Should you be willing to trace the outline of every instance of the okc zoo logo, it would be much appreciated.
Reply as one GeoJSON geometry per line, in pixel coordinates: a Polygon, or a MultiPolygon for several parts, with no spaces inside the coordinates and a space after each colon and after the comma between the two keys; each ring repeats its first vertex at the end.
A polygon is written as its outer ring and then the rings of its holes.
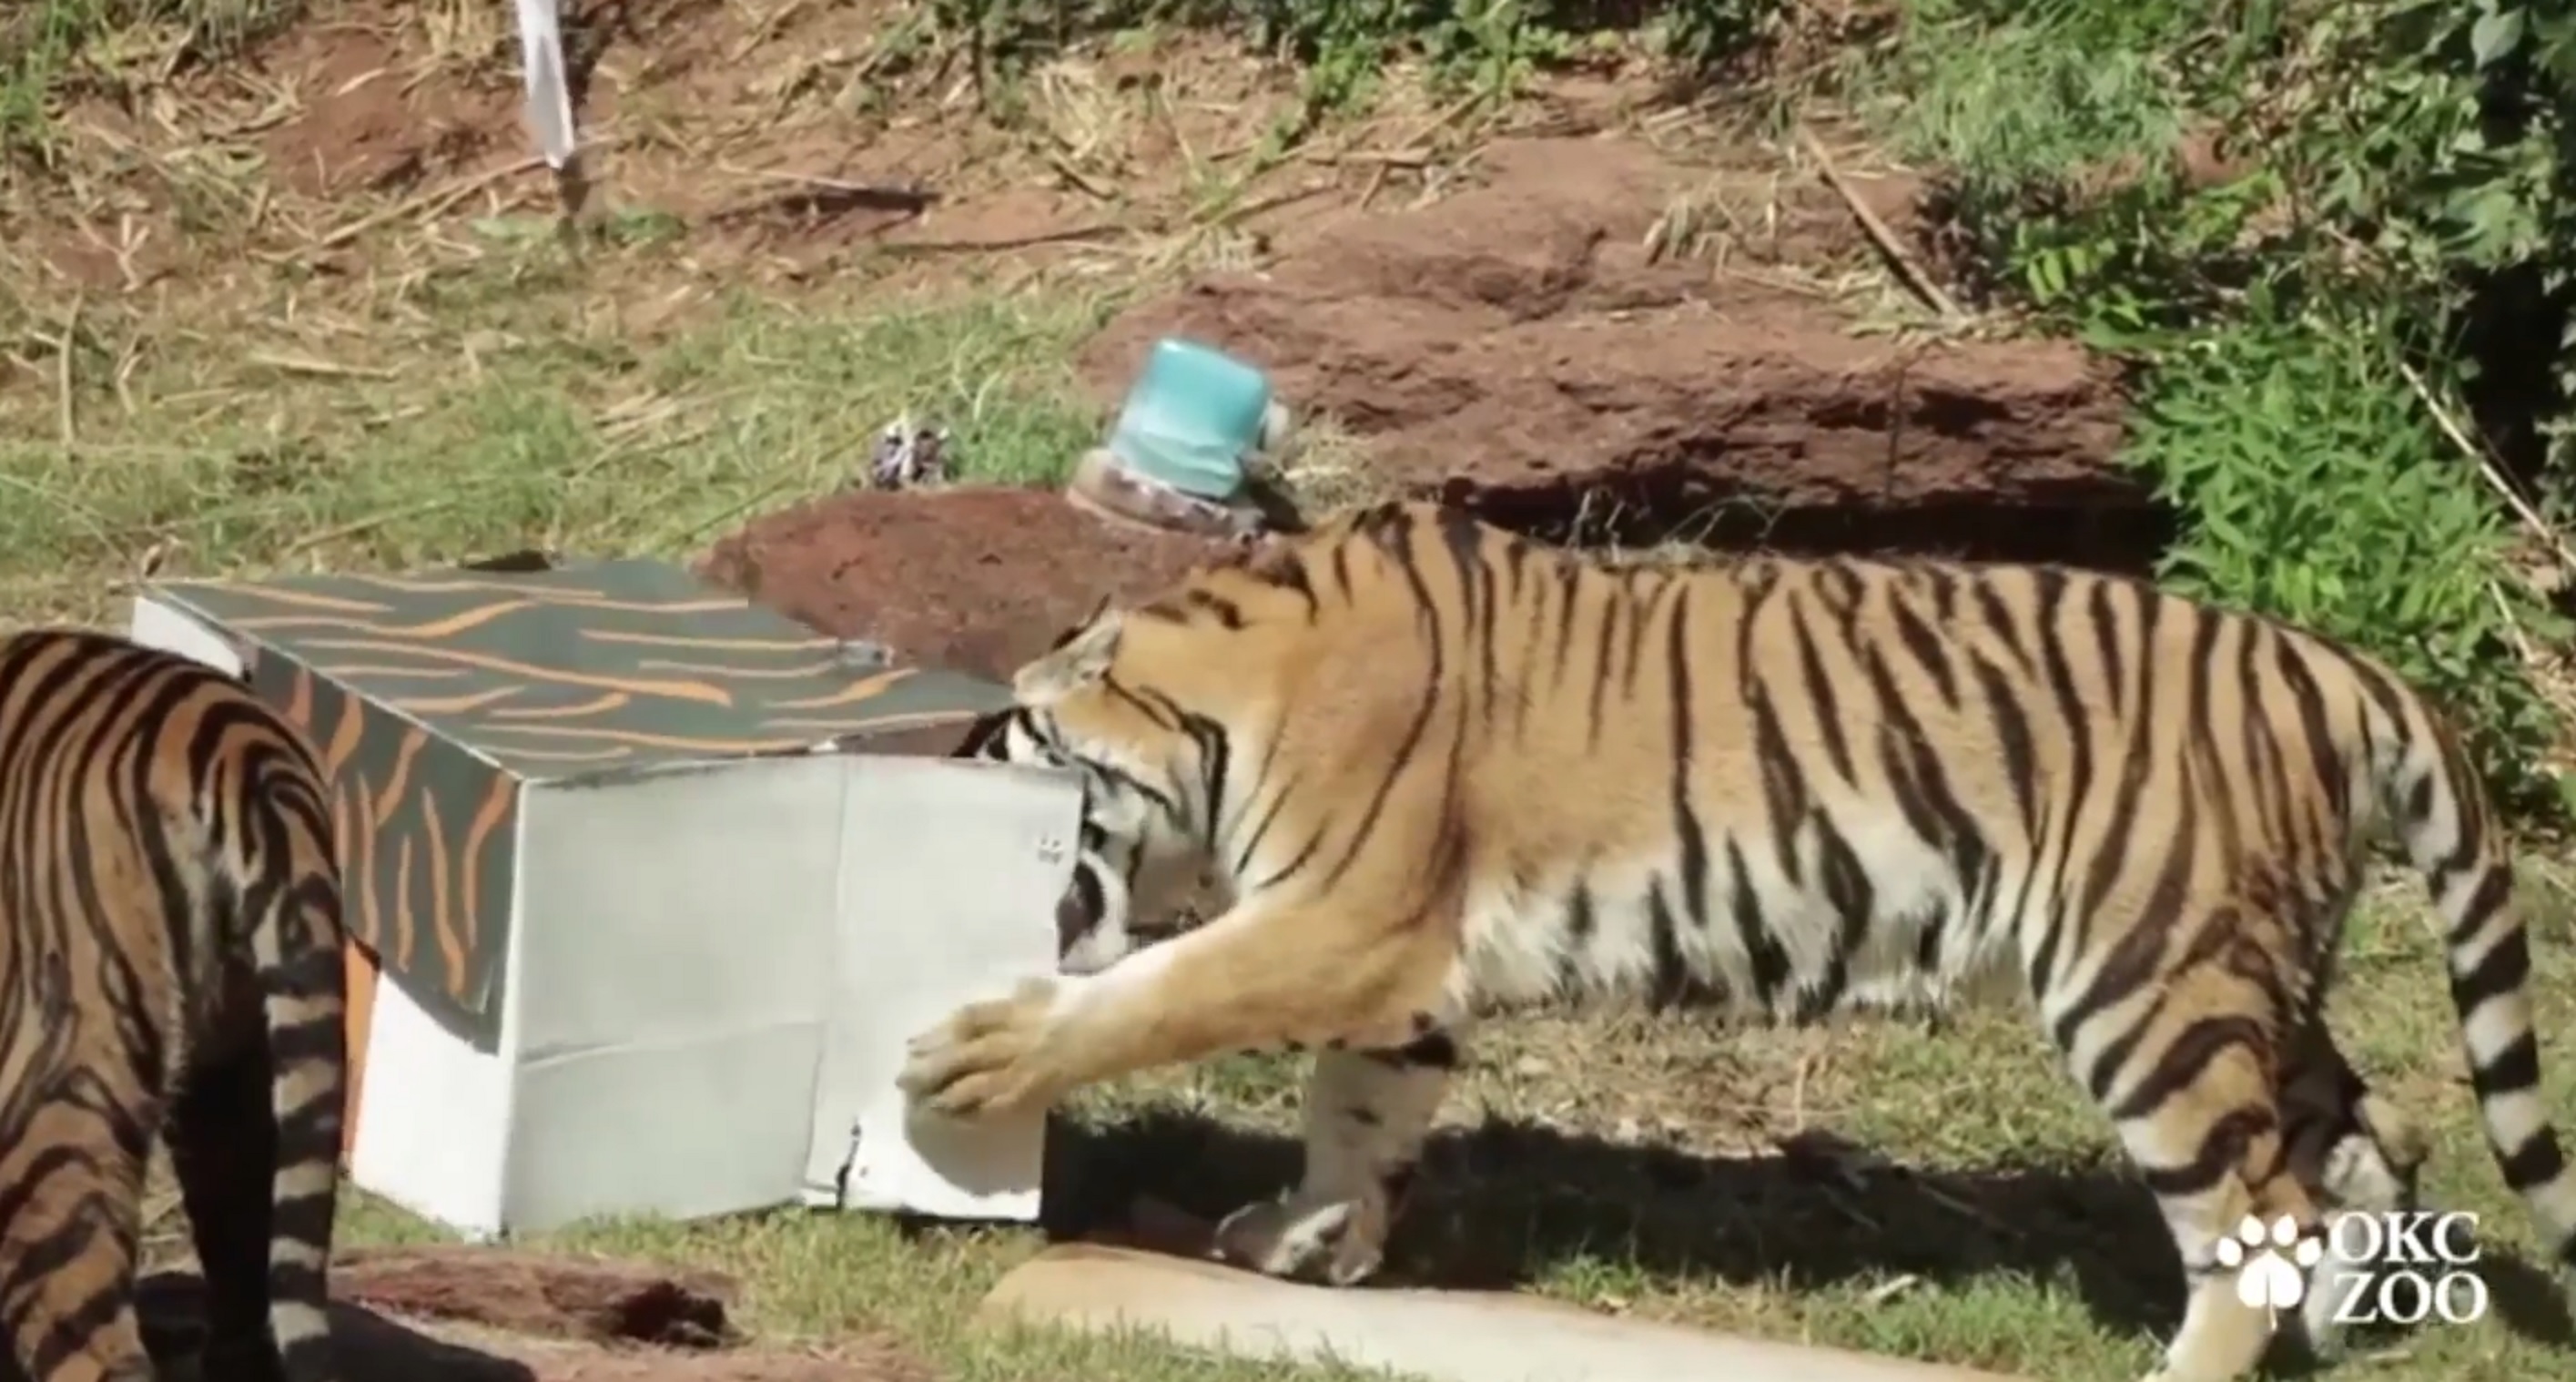
{"type": "Polygon", "coordinates": [[[2340,1267],[2325,1278],[2333,1322],[2341,1325],[2388,1323],[2411,1327],[2432,1318],[2459,1325],[2483,1318],[2490,1304],[2487,1284],[2474,1267],[2479,1257],[2475,1215],[2461,1212],[2434,1213],[2344,1214],[2330,1219],[2326,1240],[2302,1237],[2295,1222],[2285,1216],[2268,1227],[2250,1215],[2214,1249],[2219,1265],[2237,1272],[2236,1291],[2242,1303],[2273,1315],[2300,1307],[2306,1295],[2311,1271],[2331,1252],[2340,1267]]]}

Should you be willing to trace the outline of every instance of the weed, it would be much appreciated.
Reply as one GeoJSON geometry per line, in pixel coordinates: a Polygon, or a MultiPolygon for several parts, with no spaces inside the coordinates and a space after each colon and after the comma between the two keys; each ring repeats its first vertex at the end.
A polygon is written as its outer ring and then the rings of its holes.
{"type": "Polygon", "coordinates": [[[1903,153],[1938,165],[1950,248],[1980,294],[2140,365],[2138,415],[2130,455],[2186,520],[2168,572],[2195,592],[2350,637],[2453,702],[2473,725],[2493,778],[2518,804],[2560,815],[2537,752],[2555,736],[2555,716],[2516,650],[2558,628],[2506,565],[2510,540],[2468,457],[2435,430],[2408,366],[2439,404],[2481,397],[2492,433],[2557,446],[2576,349],[2563,304],[2576,270],[2564,193],[2565,82],[2548,89],[2543,75],[2576,69],[2576,9],[2564,5],[2443,7],[2403,0],[2337,6],[2276,3],[2213,11],[2201,6],[1917,0],[1892,38],[1853,63],[1848,86],[1903,153]]]}
{"type": "Polygon", "coordinates": [[[2518,808],[2560,808],[2541,763],[2554,738],[2555,719],[2519,674],[2519,646],[2565,637],[2567,626],[2509,576],[2506,523],[2398,375],[2392,333],[2360,323],[2289,320],[2259,313],[2166,353],[2132,414],[2128,457],[2191,514],[2192,533],[2169,554],[2159,575],[2183,592],[2277,614],[2299,625],[2376,650],[2409,679],[2449,702],[2481,740],[2482,758],[2518,808]]]}
{"type": "Polygon", "coordinates": [[[0,166],[46,149],[50,115],[56,101],[84,81],[116,84],[163,79],[187,63],[218,58],[259,37],[278,31],[302,12],[302,0],[22,0],[0,20],[0,166]]]}

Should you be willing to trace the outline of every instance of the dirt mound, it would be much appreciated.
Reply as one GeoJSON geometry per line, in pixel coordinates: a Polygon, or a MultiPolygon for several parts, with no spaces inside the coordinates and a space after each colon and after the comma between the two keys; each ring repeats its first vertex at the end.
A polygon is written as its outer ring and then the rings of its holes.
{"type": "Polygon", "coordinates": [[[1003,680],[1107,598],[1126,602],[1151,594],[1220,550],[1210,541],[1109,524],[1073,508],[1052,492],[996,487],[965,487],[921,493],[856,492],[815,501],[759,519],[716,545],[698,565],[703,577],[835,636],[881,642],[905,660],[1003,680]]]}
{"type": "MultiPolygon", "coordinates": [[[[333,1274],[335,1336],[343,1375],[380,1382],[929,1382],[934,1375],[926,1364],[884,1339],[861,1339],[823,1351],[739,1347],[725,1318],[732,1282],[707,1273],[673,1273],[644,1264],[468,1247],[430,1247],[347,1253],[333,1274]]],[[[165,1273],[145,1279],[138,1292],[147,1338],[157,1357],[190,1354],[201,1329],[202,1284],[193,1274],[165,1273]]]]}
{"type": "Polygon", "coordinates": [[[418,1318],[453,1320],[511,1332],[612,1343],[706,1348],[726,1341],[734,1282],[718,1273],[673,1273],[652,1266],[593,1258],[577,1259],[487,1248],[434,1246],[391,1250],[343,1252],[334,1266],[335,1294],[381,1312],[418,1318]]]}
{"type": "MultiPolygon", "coordinates": [[[[1340,220],[1259,273],[1220,274],[1129,313],[1086,347],[1083,374],[1105,403],[1121,394],[1154,337],[1181,332],[1239,353],[1272,371],[1281,393],[1302,409],[1326,411],[1368,442],[1372,468],[1400,490],[1473,504],[1506,521],[1601,493],[1676,514],[1742,501],[1770,511],[2146,506],[2146,495],[2113,463],[2122,428],[2114,372],[2069,342],[2015,341],[1915,345],[1853,333],[1847,313],[1778,275],[1650,254],[1643,242],[1710,175],[1685,173],[1639,142],[1601,139],[1524,139],[1490,147],[1484,184],[1415,211],[1340,220]]],[[[1812,262],[1850,250],[1811,200],[1790,204],[1810,243],[1775,247],[1777,258],[1812,262]]]]}

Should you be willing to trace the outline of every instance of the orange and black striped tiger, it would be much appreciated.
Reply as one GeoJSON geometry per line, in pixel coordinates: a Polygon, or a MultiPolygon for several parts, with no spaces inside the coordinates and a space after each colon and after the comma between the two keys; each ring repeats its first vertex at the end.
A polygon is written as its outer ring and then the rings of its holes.
{"type": "Polygon", "coordinates": [[[215,1382],[327,1382],[336,1377],[324,1308],[337,1190],[345,1075],[341,890],[328,788],[304,739],[239,682],[184,657],[92,632],[41,629],[0,639],[0,1319],[31,1382],[151,1382],[133,1302],[141,1200],[149,1148],[165,1126],[206,1284],[205,1376],[215,1382]]]}
{"type": "MultiPolygon", "coordinates": [[[[925,1106],[964,1117],[1029,1106],[1135,1069],[1285,1043],[1321,1049],[1308,1091],[1308,1170],[1296,1192],[1227,1221],[1226,1250],[1269,1270],[1354,1282],[1370,1273],[1470,1020],[1551,1000],[1622,994],[1801,1021],[1852,1009],[1910,1010],[2018,989],[2144,1173],[2174,1236],[2189,1286],[2187,1314],[2155,1378],[2213,1382],[2249,1373],[2272,1332],[2217,1264],[2217,1244],[2249,1215],[2320,1234],[2330,1214],[2406,1204],[2422,1139],[2362,1085],[2322,1021],[2342,923],[2383,827],[2431,885],[2482,1119],[2506,1181],[2528,1201],[2560,1261],[2576,1260],[2576,1182],[2540,1097],[2526,932],[2512,909],[2507,845],[2455,736],[2428,702],[2373,659],[2282,623],[2204,606],[2133,580],[2046,566],[1752,556],[1662,566],[1602,561],[1541,545],[1436,506],[1374,507],[1200,570],[1141,608],[1104,611],[1014,677],[1025,755],[1075,767],[1145,861],[1204,860],[1230,904],[1210,922],[1107,965],[963,1008],[915,1040],[900,1083],[925,1106]]],[[[2303,1333],[2329,1351],[2331,1282],[2317,1281],[2303,1333]]]]}

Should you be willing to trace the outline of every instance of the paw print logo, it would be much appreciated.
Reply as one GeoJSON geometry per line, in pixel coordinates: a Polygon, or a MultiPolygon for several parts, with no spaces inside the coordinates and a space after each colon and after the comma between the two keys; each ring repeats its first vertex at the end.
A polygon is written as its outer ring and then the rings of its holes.
{"type": "Polygon", "coordinates": [[[2294,1221],[2285,1215],[2267,1229],[2256,1217],[2246,1216],[2231,1237],[2222,1238],[2215,1246],[2216,1263],[2237,1273],[2236,1289],[2239,1299],[2249,1307],[2262,1308],[2277,1318],[2278,1311],[2298,1307],[2305,1292],[2307,1271],[2323,1260],[2323,1245],[2314,1238],[2302,1238],[2294,1221]]]}

